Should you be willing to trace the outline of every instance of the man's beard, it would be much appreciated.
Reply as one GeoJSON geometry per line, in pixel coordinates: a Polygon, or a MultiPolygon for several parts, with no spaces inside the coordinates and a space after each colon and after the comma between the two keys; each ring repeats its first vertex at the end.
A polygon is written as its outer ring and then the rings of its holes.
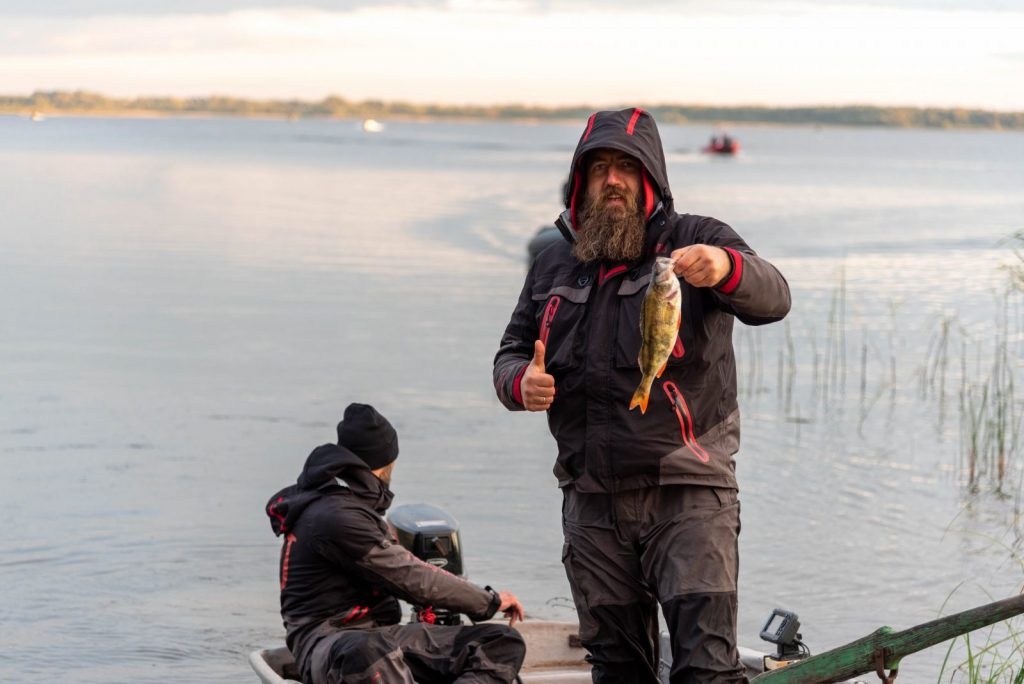
{"type": "Polygon", "coordinates": [[[392,475],[394,467],[394,463],[392,463],[375,472],[376,475],[385,486],[385,487],[389,488],[392,480],[392,475]]]}
{"type": "Polygon", "coordinates": [[[585,263],[603,260],[618,262],[635,262],[642,256],[645,242],[645,222],[637,196],[620,191],[605,191],[597,200],[587,197],[579,217],[580,229],[577,234],[573,254],[576,258],[585,263]],[[625,199],[625,206],[608,206],[607,199],[608,194],[618,194],[625,199]]]}

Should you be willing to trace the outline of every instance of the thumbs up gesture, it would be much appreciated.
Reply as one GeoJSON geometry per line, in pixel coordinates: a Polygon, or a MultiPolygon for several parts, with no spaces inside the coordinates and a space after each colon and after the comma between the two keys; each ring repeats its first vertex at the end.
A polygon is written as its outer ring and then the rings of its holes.
{"type": "Polygon", "coordinates": [[[534,354],[523,375],[520,384],[520,391],[525,409],[532,411],[544,411],[549,408],[555,398],[555,384],[554,377],[545,371],[545,344],[538,339],[535,343],[534,354]]]}

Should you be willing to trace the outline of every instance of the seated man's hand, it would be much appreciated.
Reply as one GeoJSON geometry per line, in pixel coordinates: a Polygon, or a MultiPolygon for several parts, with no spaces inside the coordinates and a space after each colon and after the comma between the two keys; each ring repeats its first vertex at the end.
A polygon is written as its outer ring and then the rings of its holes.
{"type": "Polygon", "coordinates": [[[524,608],[516,596],[510,592],[500,591],[498,593],[500,601],[499,610],[503,612],[504,616],[509,619],[509,626],[512,627],[519,621],[523,620],[525,616],[524,608]]]}

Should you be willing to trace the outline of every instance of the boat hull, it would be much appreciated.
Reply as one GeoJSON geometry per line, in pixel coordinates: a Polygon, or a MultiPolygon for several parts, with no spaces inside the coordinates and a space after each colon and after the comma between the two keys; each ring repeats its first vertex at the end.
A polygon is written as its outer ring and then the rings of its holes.
{"type": "MultiPolygon", "coordinates": [[[[523,684],[589,684],[592,680],[590,666],[585,660],[586,652],[580,643],[577,623],[541,620],[527,620],[516,626],[527,645],[526,659],[520,672],[520,678],[523,684]]],[[[254,651],[249,656],[249,663],[263,684],[302,684],[291,654],[285,646],[254,651]]],[[[749,678],[763,672],[763,653],[741,647],[740,654],[749,678]]],[[[662,679],[667,682],[667,663],[663,668],[662,679]]],[[[662,635],[662,649],[666,650],[667,635],[662,635]]]]}

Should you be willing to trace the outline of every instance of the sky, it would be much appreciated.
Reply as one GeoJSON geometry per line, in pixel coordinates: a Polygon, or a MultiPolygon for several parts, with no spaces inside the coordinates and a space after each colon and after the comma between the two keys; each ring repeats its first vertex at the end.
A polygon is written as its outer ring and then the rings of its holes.
{"type": "Polygon", "coordinates": [[[26,95],[39,90],[87,90],[117,97],[229,95],[256,99],[318,100],[332,95],[355,101],[374,99],[420,103],[564,105],[694,104],[791,106],[812,105],[857,105],[963,107],[1024,112],[1024,0],[377,0],[0,0],[0,95],[26,95]]]}

